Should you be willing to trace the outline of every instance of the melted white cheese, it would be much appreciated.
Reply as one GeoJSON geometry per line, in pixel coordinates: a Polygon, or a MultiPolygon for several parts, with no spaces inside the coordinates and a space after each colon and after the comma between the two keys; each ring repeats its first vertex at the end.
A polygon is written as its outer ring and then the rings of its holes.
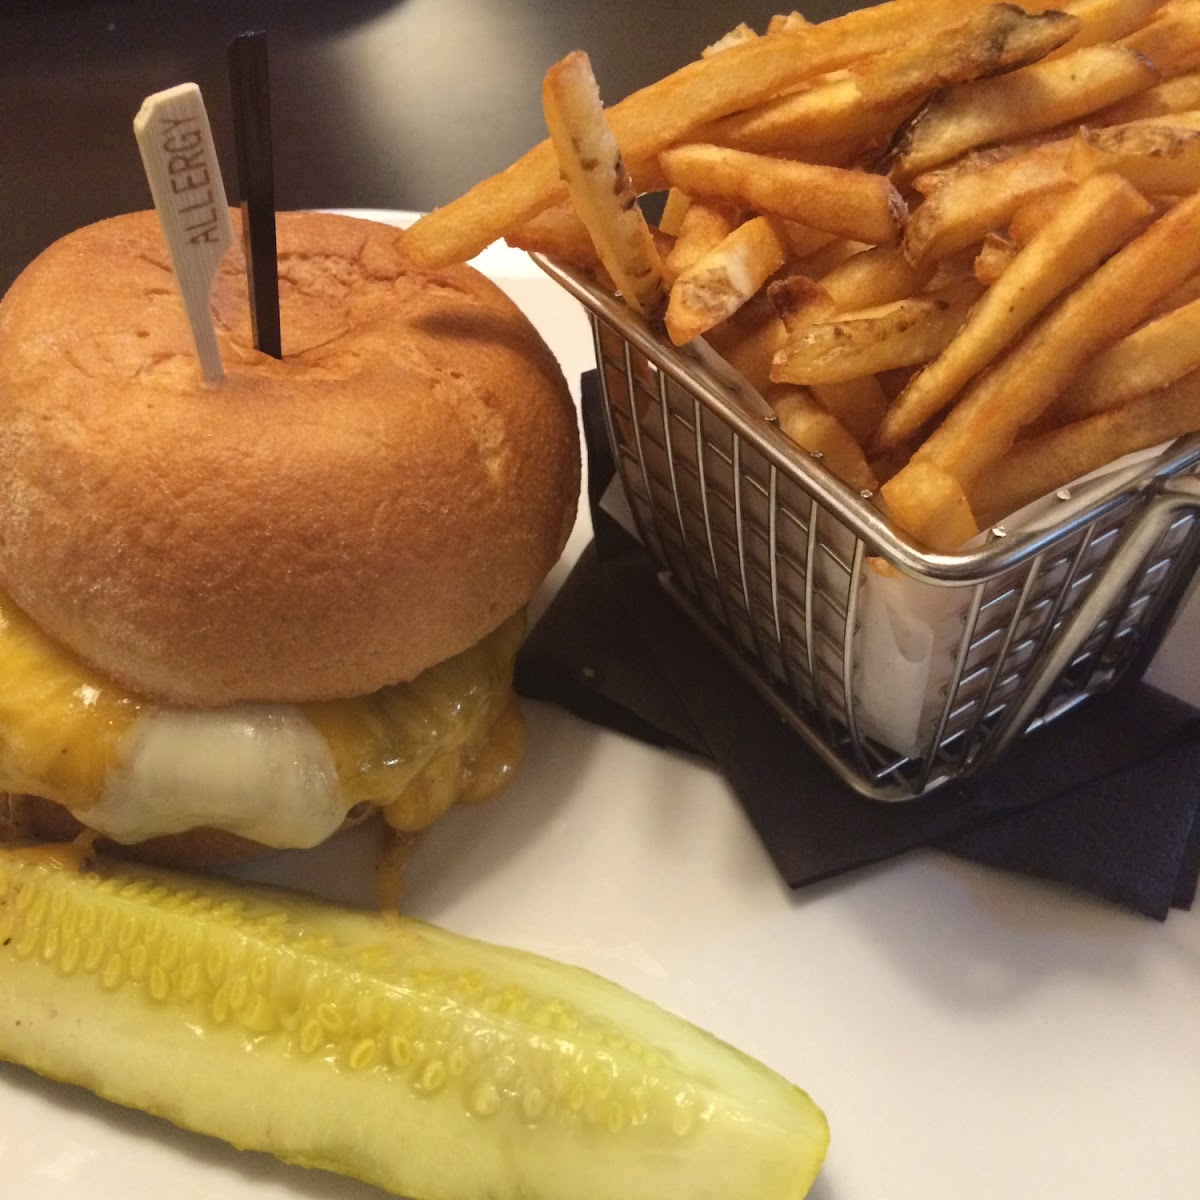
{"type": "Polygon", "coordinates": [[[116,841],[127,844],[203,826],[226,830],[271,847],[312,847],[325,840],[341,825],[346,814],[335,767],[326,741],[295,706],[238,704],[217,710],[159,709],[141,713],[121,742],[119,762],[111,768],[99,802],[86,811],[87,824],[116,841]]]}

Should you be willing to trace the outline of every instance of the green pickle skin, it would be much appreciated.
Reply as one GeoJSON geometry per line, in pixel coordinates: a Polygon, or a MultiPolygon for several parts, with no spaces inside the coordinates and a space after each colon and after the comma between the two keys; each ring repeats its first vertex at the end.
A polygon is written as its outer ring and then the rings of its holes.
{"type": "Polygon", "coordinates": [[[296,1163],[353,1176],[414,1200],[797,1200],[806,1194],[825,1156],[829,1131],[823,1114],[803,1091],[718,1039],[595,974],[528,953],[463,937],[410,918],[339,908],[300,894],[81,857],[71,849],[0,847],[0,1057],[189,1128],[296,1163]]]}

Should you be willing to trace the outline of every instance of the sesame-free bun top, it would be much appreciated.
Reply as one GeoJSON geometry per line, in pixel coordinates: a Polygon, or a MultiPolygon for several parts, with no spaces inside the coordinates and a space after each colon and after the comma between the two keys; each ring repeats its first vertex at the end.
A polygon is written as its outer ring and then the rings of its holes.
{"type": "Polygon", "coordinates": [[[575,413],[560,368],[531,325],[499,289],[470,267],[419,270],[398,255],[393,228],[342,216],[281,212],[277,231],[283,359],[277,361],[253,349],[241,246],[227,254],[214,289],[213,308],[226,375],[214,384],[203,383],[157,218],[138,212],[85,227],[55,243],[26,269],[0,304],[0,584],[47,633],[131,689],[160,700],[211,707],[239,700],[299,701],[357,695],[402,680],[469,646],[526,603],[562,550],[576,511],[580,457],[575,413]]]}

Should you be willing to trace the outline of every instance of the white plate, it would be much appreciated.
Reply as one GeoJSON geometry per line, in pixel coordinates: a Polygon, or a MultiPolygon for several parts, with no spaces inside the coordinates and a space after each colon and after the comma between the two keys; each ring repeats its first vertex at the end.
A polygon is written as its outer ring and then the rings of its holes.
{"type": "MultiPolygon", "coordinates": [[[[1129,1200],[1197,1200],[1200,1184],[1200,912],[1174,915],[1162,926],[1073,894],[924,851],[793,895],[782,885],[723,781],[703,765],[594,729],[548,707],[528,705],[532,738],[525,767],[511,791],[493,805],[451,814],[423,840],[409,871],[408,909],[457,930],[560,957],[603,972],[745,1048],[808,1089],[831,1118],[833,1145],[813,1200],[1129,1200]]],[[[189,1200],[370,1200],[374,1189],[236,1151],[7,1066],[0,1071],[0,1200],[122,1200],[142,1196],[189,1200]]],[[[574,379],[590,358],[590,341],[582,314],[521,255],[494,247],[481,264],[530,312],[574,379]]],[[[353,837],[310,853],[278,858],[254,873],[361,903],[368,847],[353,837]]],[[[1175,638],[1172,662],[1196,649],[1190,626],[1175,638]]],[[[587,540],[581,525],[571,552],[587,540]]]]}

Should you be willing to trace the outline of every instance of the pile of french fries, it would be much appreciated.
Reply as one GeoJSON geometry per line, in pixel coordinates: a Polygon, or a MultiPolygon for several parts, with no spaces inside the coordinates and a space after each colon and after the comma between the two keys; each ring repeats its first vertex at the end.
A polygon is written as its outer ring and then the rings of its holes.
{"type": "Polygon", "coordinates": [[[796,13],[774,17],[762,35],[741,25],[692,63],[605,110],[587,56],[577,51],[547,71],[542,92],[549,138],[511,166],[415,224],[402,238],[403,251],[427,267],[468,259],[498,238],[593,272],[678,345],[702,336],[769,401],[784,431],[922,545],[949,553],[1030,502],[1127,454],[1200,429],[1200,0],[1067,0],[1056,9],[968,0],[891,0],[814,25],[796,13]],[[658,228],[649,228],[638,197],[667,192],[658,228]]]}

